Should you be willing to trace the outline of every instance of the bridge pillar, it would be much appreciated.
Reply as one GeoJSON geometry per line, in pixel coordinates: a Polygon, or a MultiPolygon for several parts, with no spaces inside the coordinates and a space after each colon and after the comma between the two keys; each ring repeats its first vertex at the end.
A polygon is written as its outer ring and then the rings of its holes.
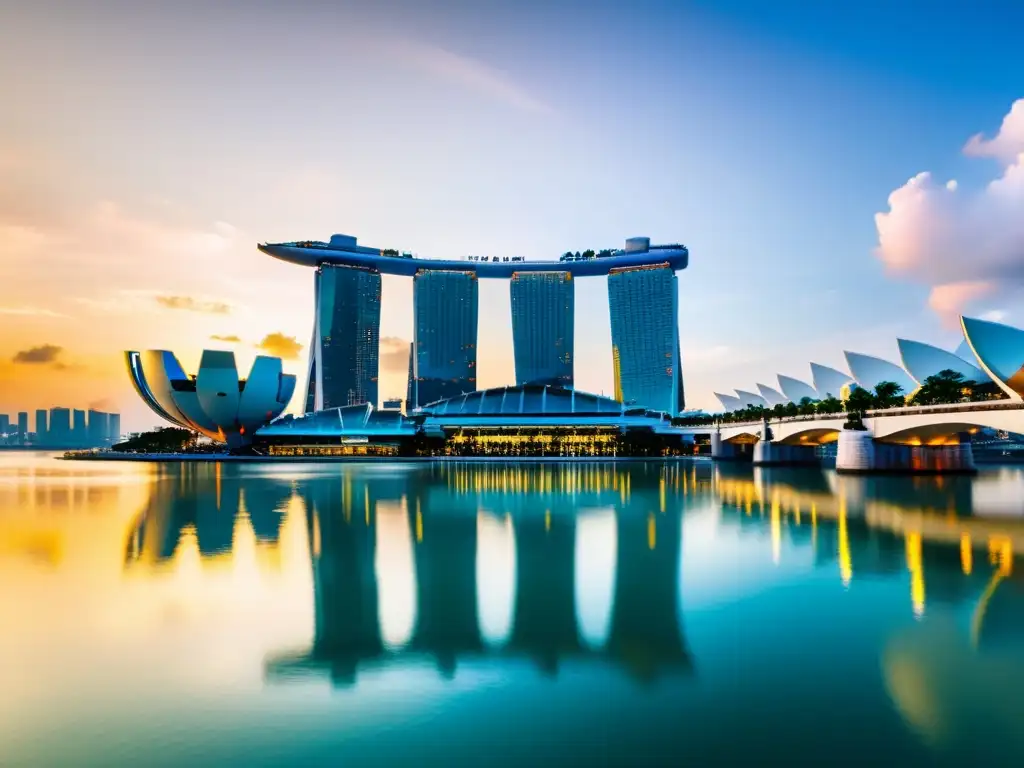
{"type": "Polygon", "coordinates": [[[711,456],[713,460],[736,461],[744,461],[750,459],[750,453],[743,450],[747,446],[737,445],[723,440],[719,430],[711,434],[711,456]]]}
{"type": "Polygon", "coordinates": [[[892,444],[876,441],[872,432],[864,430],[844,430],[839,435],[836,468],[837,472],[857,472],[861,473],[890,472],[917,474],[943,474],[972,473],[976,471],[972,447],[969,439],[961,439],[960,444],[933,446],[892,444]]]}
{"type": "Polygon", "coordinates": [[[844,429],[839,432],[837,451],[836,466],[837,472],[865,472],[876,468],[874,434],[867,430],[852,430],[844,429]]]}
{"type": "Polygon", "coordinates": [[[770,441],[760,441],[754,445],[753,456],[753,464],[763,466],[820,466],[820,461],[816,454],[814,446],[794,445],[785,445],[770,441]]]}

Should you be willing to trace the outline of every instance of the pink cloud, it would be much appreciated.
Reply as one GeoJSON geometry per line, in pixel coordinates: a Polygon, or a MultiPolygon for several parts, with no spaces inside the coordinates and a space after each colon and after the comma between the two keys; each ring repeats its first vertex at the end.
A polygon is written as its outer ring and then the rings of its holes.
{"type": "Polygon", "coordinates": [[[929,307],[939,314],[946,326],[953,327],[957,325],[959,316],[964,308],[980,299],[990,296],[996,291],[997,286],[993,282],[975,281],[939,285],[932,288],[928,301],[929,307]]]}
{"type": "Polygon", "coordinates": [[[1004,117],[1000,129],[995,137],[987,140],[980,132],[969,139],[963,150],[966,155],[977,157],[992,157],[998,159],[1007,165],[1018,163],[1020,154],[1024,152],[1024,99],[1018,99],[1012,106],[1010,112],[1004,117]]]}
{"type": "Polygon", "coordinates": [[[991,309],[985,303],[1024,292],[1024,174],[1024,100],[1018,100],[1004,120],[998,135],[989,140],[975,135],[963,150],[969,155],[998,157],[1009,161],[1000,175],[979,189],[968,189],[954,181],[938,184],[928,172],[919,173],[889,195],[889,210],[875,215],[879,241],[876,254],[891,274],[931,287],[928,305],[950,323],[963,311],[991,309]]]}

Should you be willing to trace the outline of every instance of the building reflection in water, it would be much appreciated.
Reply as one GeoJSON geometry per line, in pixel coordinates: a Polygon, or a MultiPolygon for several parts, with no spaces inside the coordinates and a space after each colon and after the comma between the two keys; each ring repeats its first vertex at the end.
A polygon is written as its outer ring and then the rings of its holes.
{"type": "Polygon", "coordinates": [[[292,481],[242,472],[235,468],[223,469],[220,464],[212,466],[181,464],[166,467],[163,474],[153,482],[148,502],[136,520],[127,538],[125,560],[129,568],[171,569],[176,553],[195,547],[201,562],[208,563],[230,559],[237,544],[240,529],[247,531],[259,550],[273,559],[286,513],[294,492],[292,481]]]}
{"type": "Polygon", "coordinates": [[[637,680],[652,680],[664,673],[689,671],[691,664],[680,622],[679,587],[682,512],[688,496],[710,489],[710,467],[655,464],[553,464],[523,465],[405,465],[389,469],[333,466],[321,474],[278,478],[237,467],[179,465],[168,469],[130,530],[126,544],[126,569],[173,570],[195,557],[203,567],[238,559],[252,540],[263,568],[272,562],[285,515],[298,499],[304,517],[313,587],[314,629],[309,651],[282,653],[266,663],[270,680],[325,671],[337,686],[352,685],[362,669],[427,659],[444,679],[455,676],[461,659],[528,658],[543,675],[556,676],[565,659],[593,660],[618,666],[637,680]]]}
{"type": "Polygon", "coordinates": [[[919,477],[908,483],[907,478],[868,476],[843,476],[820,470],[794,469],[764,469],[717,465],[714,470],[714,491],[734,525],[770,528],[773,560],[778,561],[785,537],[793,546],[810,545],[817,565],[835,568],[840,581],[847,586],[862,576],[908,574],[909,605],[914,615],[924,616],[929,602],[952,604],[977,596],[996,568],[1011,571],[1015,552],[1024,549],[1024,517],[988,517],[972,503],[973,477],[919,477]]]}
{"type": "Polygon", "coordinates": [[[593,660],[618,666],[638,680],[652,680],[664,673],[689,671],[690,663],[678,612],[682,494],[669,495],[666,485],[682,481],[679,468],[642,464],[626,469],[570,464],[511,467],[456,465],[418,468],[386,477],[391,509],[405,509],[407,528],[395,527],[396,539],[385,541],[374,531],[382,503],[372,480],[354,473],[304,484],[313,565],[316,617],[314,638],[310,650],[268,659],[267,674],[273,680],[325,669],[337,686],[353,684],[359,670],[428,659],[444,679],[455,676],[461,660],[519,658],[531,660],[543,675],[556,676],[564,659],[593,660]],[[609,579],[604,636],[596,646],[593,631],[585,641],[580,626],[580,595],[589,593],[589,583],[580,583],[578,528],[594,512],[577,513],[577,508],[609,508],[616,525],[602,531],[615,537],[613,547],[600,547],[598,565],[609,551],[617,553],[609,579]],[[412,563],[415,603],[407,606],[411,631],[405,644],[385,644],[380,617],[394,610],[382,604],[382,578],[390,569],[373,568],[382,555],[376,548],[402,548],[402,534],[412,545],[412,563]],[[498,586],[497,592],[480,593],[481,582],[498,586]],[[507,599],[507,610],[494,604],[507,599]]]}
{"type": "Polygon", "coordinates": [[[842,476],[820,471],[715,466],[714,491],[721,501],[725,521],[747,528],[770,528],[773,554],[783,549],[783,539],[793,547],[812,547],[816,566],[835,568],[839,579],[852,590],[860,579],[906,574],[911,614],[918,618],[937,607],[927,623],[916,621],[887,640],[880,659],[884,682],[896,710],[929,744],[942,749],[967,749],[979,733],[997,731],[1009,739],[1003,754],[1024,749],[1024,702],[1018,694],[1024,679],[1024,580],[1014,554],[1024,549],[1024,514],[1008,515],[1009,501],[985,495],[979,504],[973,491],[986,483],[984,477],[920,477],[909,483],[906,478],[842,476]]]}
{"type": "Polygon", "coordinates": [[[908,611],[921,618],[934,606],[966,604],[973,609],[971,644],[981,650],[999,645],[993,638],[1016,637],[1019,569],[1013,559],[1024,544],[1024,520],[973,509],[972,478],[922,478],[910,483],[892,478],[845,477],[822,471],[746,468],[697,462],[639,463],[454,464],[328,467],[318,474],[275,476],[236,468],[178,467],[156,484],[126,543],[126,567],[159,569],[192,552],[203,564],[238,555],[241,541],[255,540],[259,563],[272,563],[286,511],[299,510],[308,545],[315,616],[310,649],[278,654],[266,662],[268,679],[327,673],[338,685],[352,685],[366,668],[427,661],[444,679],[457,675],[461,660],[516,658],[528,660],[544,675],[556,676],[567,659],[613,664],[639,682],[691,667],[679,606],[682,513],[691,499],[718,498],[724,524],[767,533],[772,562],[782,563],[793,548],[809,548],[816,567],[832,569],[847,590],[869,577],[906,578],[908,611]]]}

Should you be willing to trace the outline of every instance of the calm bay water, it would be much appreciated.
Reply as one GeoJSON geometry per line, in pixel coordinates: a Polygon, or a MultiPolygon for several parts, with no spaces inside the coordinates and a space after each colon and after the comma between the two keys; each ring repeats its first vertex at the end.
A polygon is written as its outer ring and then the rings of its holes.
{"type": "Polygon", "coordinates": [[[761,470],[703,462],[571,464],[256,464],[216,466],[62,462],[45,454],[0,453],[0,766],[357,765],[944,765],[1024,763],[1024,580],[1024,470],[994,467],[973,478],[858,478],[805,470],[761,470]]]}

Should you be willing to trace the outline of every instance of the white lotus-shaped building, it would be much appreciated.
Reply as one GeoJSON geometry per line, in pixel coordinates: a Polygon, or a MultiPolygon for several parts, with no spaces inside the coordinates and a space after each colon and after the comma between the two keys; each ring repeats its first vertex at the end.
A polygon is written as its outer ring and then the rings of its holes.
{"type": "Polygon", "coordinates": [[[283,373],[281,359],[273,357],[257,356],[246,379],[239,378],[233,352],[225,351],[203,350],[198,373],[194,376],[187,375],[174,354],[165,350],[127,351],[126,358],[130,376],[138,394],[155,413],[178,426],[197,431],[232,448],[245,444],[256,430],[278,417],[288,405],[295,388],[295,376],[283,373]]]}

